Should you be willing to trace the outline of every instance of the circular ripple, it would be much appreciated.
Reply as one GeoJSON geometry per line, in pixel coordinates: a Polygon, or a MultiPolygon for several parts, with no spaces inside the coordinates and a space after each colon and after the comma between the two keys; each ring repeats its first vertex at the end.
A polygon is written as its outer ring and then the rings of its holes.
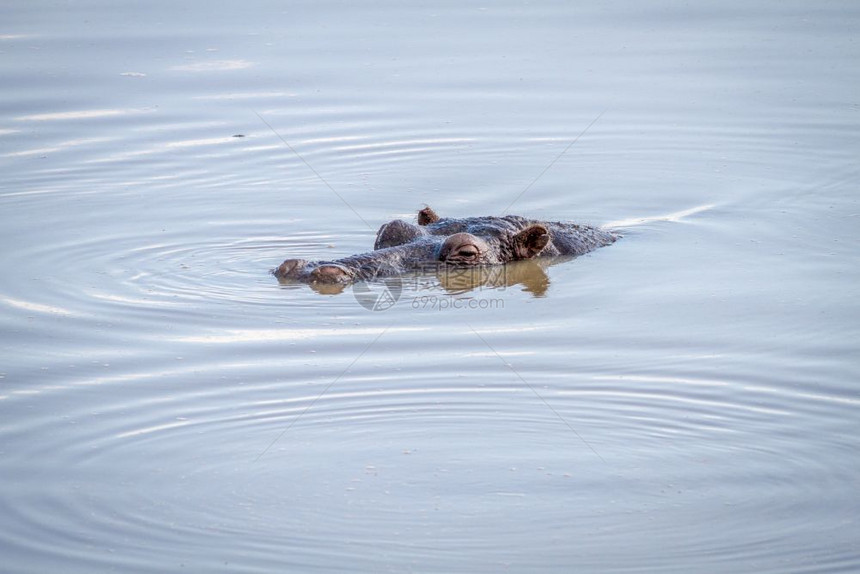
{"type": "Polygon", "coordinates": [[[76,314],[116,313],[118,306],[127,310],[159,308],[189,309],[197,301],[215,302],[228,301],[242,307],[255,304],[270,304],[280,299],[278,284],[269,271],[289,253],[320,253],[328,250],[325,238],[314,236],[283,238],[269,235],[211,233],[201,240],[200,235],[178,234],[103,236],[61,245],[41,245],[16,253],[18,269],[29,269],[40,283],[37,296],[27,293],[6,293],[11,299],[28,301],[31,306],[45,306],[60,309],[74,309],[76,314]],[[75,290],[69,290],[71,276],[75,278],[75,290]]]}
{"type": "MultiPolygon", "coordinates": [[[[12,478],[9,502],[0,502],[6,516],[14,518],[1,537],[11,551],[60,558],[84,545],[90,548],[85,565],[95,569],[108,563],[133,568],[155,552],[163,561],[182,563],[186,547],[218,541],[224,554],[194,560],[199,568],[240,557],[266,565],[285,555],[315,567],[355,558],[355,545],[375,544],[395,556],[410,556],[399,536],[418,525],[446,545],[482,555],[496,553],[493,524],[513,512],[523,518],[517,525],[506,524],[504,534],[525,539],[550,556],[558,545],[530,537],[537,520],[575,541],[580,536],[604,550],[621,536],[640,554],[637,535],[645,526],[668,547],[667,563],[690,549],[685,513],[693,509],[702,519],[720,524],[721,530],[693,544],[698,553],[719,552],[725,559],[793,554],[767,531],[750,537],[748,547],[736,548],[733,532],[744,528],[749,513],[770,512],[774,523],[790,529],[803,501],[818,493],[805,492],[825,470],[812,452],[792,452],[792,482],[780,481],[777,474],[797,416],[804,416],[794,398],[775,396],[730,372],[720,379],[650,375],[615,377],[547,373],[526,362],[517,367],[521,380],[493,359],[446,369],[426,354],[410,357],[408,376],[399,370],[404,361],[379,348],[343,375],[324,358],[302,358],[316,346],[309,342],[270,368],[249,372],[228,358],[148,371],[130,385],[120,372],[115,394],[96,387],[58,388],[54,397],[65,404],[69,393],[90,393],[61,416],[45,408],[0,434],[6,470],[12,478]],[[732,499],[733,481],[773,481],[773,492],[759,500],[732,499]],[[46,483],[22,480],[39,472],[39,460],[66,470],[46,483]],[[456,513],[462,497],[472,497],[480,522],[456,513]],[[770,424],[771,440],[755,444],[755,432],[770,424]],[[587,526],[569,523],[571,507],[587,526]]],[[[51,403],[20,396],[1,406],[20,409],[51,403]]],[[[442,352],[451,355],[459,342],[443,344],[442,352]]],[[[397,335],[416,344],[421,333],[397,335]]]]}

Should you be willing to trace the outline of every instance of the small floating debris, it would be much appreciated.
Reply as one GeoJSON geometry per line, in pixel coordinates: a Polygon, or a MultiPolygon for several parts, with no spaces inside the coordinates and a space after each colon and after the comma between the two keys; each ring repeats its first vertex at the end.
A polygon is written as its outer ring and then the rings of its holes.
{"type": "Polygon", "coordinates": [[[120,73],[121,76],[130,77],[137,77],[135,78],[142,77],[146,77],[146,73],[134,72],[124,72],[120,73]]]}
{"type": "Polygon", "coordinates": [[[247,137],[243,134],[235,134],[231,137],[238,138],[242,138],[247,137]]]}

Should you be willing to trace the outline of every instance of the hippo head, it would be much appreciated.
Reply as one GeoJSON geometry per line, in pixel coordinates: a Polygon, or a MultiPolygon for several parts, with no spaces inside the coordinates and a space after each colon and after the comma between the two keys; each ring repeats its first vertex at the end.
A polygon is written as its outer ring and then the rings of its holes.
{"type": "Polygon", "coordinates": [[[374,247],[376,250],[405,245],[424,238],[441,239],[433,255],[433,260],[450,265],[466,266],[500,264],[516,260],[529,259],[540,254],[551,240],[549,230],[543,224],[518,225],[505,218],[473,218],[476,220],[442,220],[429,206],[418,212],[418,226],[399,220],[395,220],[385,224],[379,229],[374,247]]]}
{"type": "Polygon", "coordinates": [[[505,263],[516,260],[529,259],[538,255],[546,246],[550,239],[548,230],[543,226],[538,224],[529,227],[514,234],[507,234],[494,232],[477,234],[468,232],[458,232],[446,237],[438,251],[437,259],[442,263],[461,266],[472,265],[489,265],[505,263]]]}
{"type": "Polygon", "coordinates": [[[440,218],[429,206],[418,212],[417,225],[396,219],[381,226],[377,234],[373,251],[329,261],[309,261],[302,259],[287,259],[273,273],[285,281],[298,281],[315,285],[343,285],[353,282],[443,266],[460,268],[498,265],[542,256],[579,255],[613,242],[616,237],[611,233],[591,227],[557,222],[540,222],[517,216],[492,216],[461,218],[440,218]]]}

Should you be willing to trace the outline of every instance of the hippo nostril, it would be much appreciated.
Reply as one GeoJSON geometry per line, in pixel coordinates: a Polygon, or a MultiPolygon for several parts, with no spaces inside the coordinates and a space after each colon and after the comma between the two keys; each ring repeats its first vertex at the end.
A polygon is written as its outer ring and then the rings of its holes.
{"type": "Polygon", "coordinates": [[[344,283],[349,282],[352,278],[352,274],[346,267],[336,264],[323,264],[313,269],[310,275],[312,281],[316,282],[329,284],[338,283],[344,283]]]}
{"type": "Polygon", "coordinates": [[[296,276],[307,263],[305,260],[299,259],[287,259],[273,272],[277,277],[288,278],[292,276],[296,276]]]}

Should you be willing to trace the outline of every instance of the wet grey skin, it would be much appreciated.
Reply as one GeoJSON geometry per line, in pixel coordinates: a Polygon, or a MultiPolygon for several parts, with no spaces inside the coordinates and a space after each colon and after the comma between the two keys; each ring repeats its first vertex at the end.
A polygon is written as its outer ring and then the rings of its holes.
{"type": "Polygon", "coordinates": [[[330,261],[309,261],[301,259],[287,259],[273,272],[278,278],[313,284],[343,284],[443,266],[465,267],[498,265],[537,257],[578,256],[613,243],[619,237],[613,232],[595,227],[570,223],[537,221],[518,216],[455,218],[440,218],[431,208],[427,207],[418,212],[417,225],[398,220],[384,224],[378,231],[373,251],[330,261]]]}

